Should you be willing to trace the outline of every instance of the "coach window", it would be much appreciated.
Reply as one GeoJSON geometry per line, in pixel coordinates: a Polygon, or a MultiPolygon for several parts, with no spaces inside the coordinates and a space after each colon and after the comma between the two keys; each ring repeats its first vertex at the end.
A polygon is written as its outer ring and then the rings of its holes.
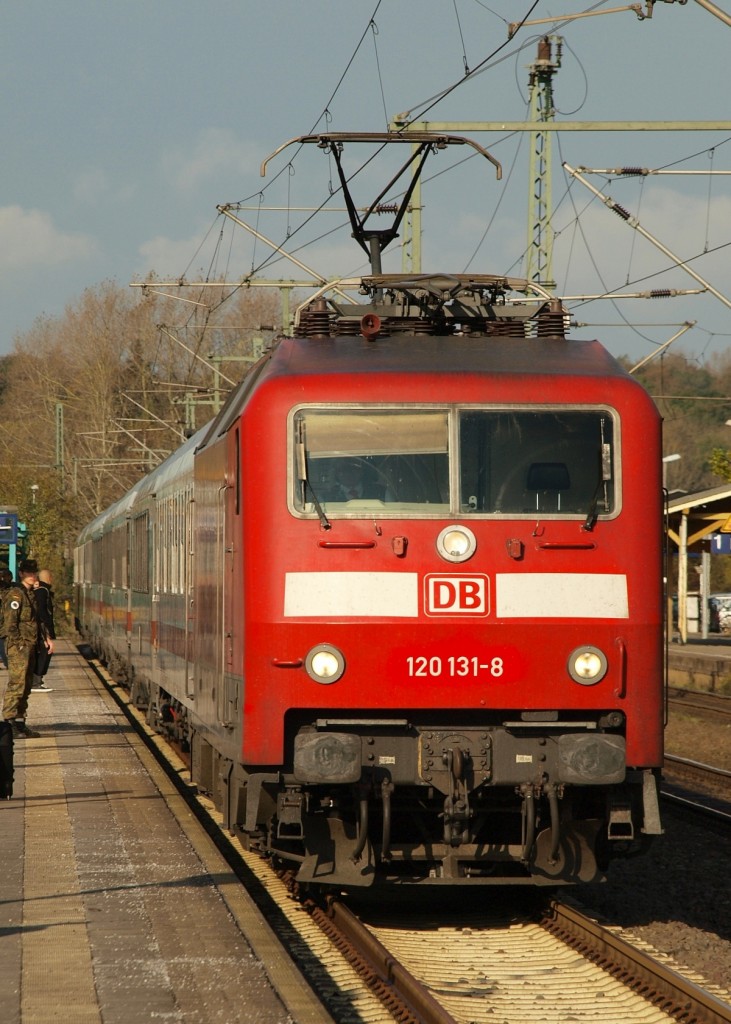
{"type": "Polygon", "coordinates": [[[615,512],[614,434],[612,414],[607,410],[543,410],[463,410],[460,417],[460,510],[464,513],[570,517],[607,515],[615,512]]]}
{"type": "Polygon", "coordinates": [[[139,515],[134,517],[132,523],[131,564],[130,568],[131,582],[131,589],[136,592],[149,593],[149,541],[148,537],[149,525],[149,516],[147,510],[139,515]]]}
{"type": "Polygon", "coordinates": [[[406,409],[402,408],[316,409],[299,410],[294,417],[294,509],[300,513],[316,515],[317,503],[329,515],[370,515],[401,513],[447,513],[449,509],[449,413],[443,409],[406,409]]]}

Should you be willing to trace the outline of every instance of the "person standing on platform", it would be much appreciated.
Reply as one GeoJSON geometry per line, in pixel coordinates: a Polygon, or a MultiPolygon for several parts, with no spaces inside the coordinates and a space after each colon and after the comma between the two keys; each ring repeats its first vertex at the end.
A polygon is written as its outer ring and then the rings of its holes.
{"type": "Polygon", "coordinates": [[[2,717],[10,726],[15,738],[40,736],[38,732],[28,727],[25,720],[35,664],[36,648],[39,627],[34,589],[37,579],[38,568],[36,560],[23,560],[19,566],[19,582],[12,585],[3,596],[3,627],[8,664],[9,677],[4,697],[2,717]]]}
{"type": "Polygon", "coordinates": [[[4,567],[0,569],[0,664],[7,669],[8,665],[7,657],[5,649],[5,642],[4,631],[2,625],[2,600],[5,594],[12,584],[13,580],[12,574],[8,568],[4,567]]]}
{"type": "Polygon", "coordinates": [[[37,607],[38,625],[38,633],[35,664],[31,692],[49,692],[53,689],[45,685],[44,679],[49,667],[53,650],[53,642],[56,638],[54,618],[54,609],[52,585],[52,575],[49,569],[41,569],[38,575],[38,582],[34,592],[37,607]]]}

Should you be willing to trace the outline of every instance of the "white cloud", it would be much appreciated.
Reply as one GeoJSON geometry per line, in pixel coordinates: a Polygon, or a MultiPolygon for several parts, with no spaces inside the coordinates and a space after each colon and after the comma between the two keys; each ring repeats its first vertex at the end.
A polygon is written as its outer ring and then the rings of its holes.
{"type": "Polygon", "coordinates": [[[36,209],[27,210],[17,205],[0,207],[0,268],[6,270],[18,270],[41,266],[55,265],[86,259],[95,252],[95,242],[90,236],[79,233],[66,233],[56,228],[50,215],[44,211],[36,209]]]}
{"type": "Polygon", "coordinates": [[[190,150],[170,152],[163,157],[163,170],[166,178],[178,191],[189,192],[223,172],[228,179],[239,177],[242,181],[258,178],[261,153],[257,147],[243,142],[227,129],[211,128],[203,132],[190,150]]]}

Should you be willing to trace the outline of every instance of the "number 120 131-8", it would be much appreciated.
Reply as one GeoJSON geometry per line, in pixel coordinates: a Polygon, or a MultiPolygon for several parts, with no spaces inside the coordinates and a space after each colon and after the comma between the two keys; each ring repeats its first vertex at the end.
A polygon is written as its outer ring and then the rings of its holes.
{"type": "Polygon", "coordinates": [[[424,656],[410,656],[406,658],[408,675],[412,677],[436,677],[446,675],[450,677],[476,677],[485,672],[494,677],[502,677],[504,670],[504,665],[502,657],[494,657],[484,663],[478,656],[451,656],[444,658],[437,656],[428,657],[424,656]]]}

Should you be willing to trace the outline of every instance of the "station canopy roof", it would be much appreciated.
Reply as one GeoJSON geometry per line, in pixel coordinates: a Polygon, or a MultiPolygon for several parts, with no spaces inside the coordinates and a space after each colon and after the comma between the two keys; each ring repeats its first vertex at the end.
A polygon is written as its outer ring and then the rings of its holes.
{"type": "Polygon", "coordinates": [[[668,534],[676,547],[680,547],[680,524],[683,517],[687,517],[687,551],[702,551],[702,541],[708,538],[714,533],[731,533],[731,482],[721,487],[685,495],[673,496],[672,492],[667,504],[668,534]]]}

